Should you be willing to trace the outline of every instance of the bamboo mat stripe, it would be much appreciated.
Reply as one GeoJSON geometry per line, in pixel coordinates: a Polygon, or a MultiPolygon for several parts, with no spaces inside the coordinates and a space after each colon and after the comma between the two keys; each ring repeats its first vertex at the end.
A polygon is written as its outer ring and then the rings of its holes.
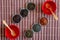
{"type": "MultiPolygon", "coordinates": [[[[0,34],[4,34],[4,36],[0,35],[0,40],[11,40],[5,37],[4,37],[5,35],[4,33],[6,33],[4,32],[4,25],[2,23],[3,18],[4,20],[6,20],[6,21],[9,25],[14,24],[19,27],[18,28],[20,28],[20,36],[18,38],[14,39],[14,40],[60,40],[60,0],[51,0],[51,1],[54,1],[56,4],[57,5],[57,8],[55,13],[56,13],[56,15],[59,17],[59,20],[58,21],[54,20],[53,16],[47,16],[47,15],[43,14],[43,12],[41,12],[41,9],[40,10],[33,10],[33,11],[29,11],[29,13],[28,16],[26,18],[22,18],[20,22],[21,22],[16,24],[16,23],[13,23],[11,21],[11,19],[15,14],[19,14],[20,15],[20,13],[19,13],[21,9],[24,9],[29,2],[32,2],[36,4],[36,6],[38,7],[38,4],[40,4],[40,8],[42,4],[44,3],[45,1],[50,1],[50,0],[0,0],[0,34]],[[40,23],[38,22],[39,18],[46,17],[48,19],[48,24],[46,26],[41,26],[42,27],[41,31],[37,33],[35,31],[32,38],[26,38],[24,37],[24,31],[32,28],[33,24],[40,23]],[[40,11],[40,12],[39,11],[40,11]]],[[[12,39],[13,40],[13,39],[12,39]]]]}

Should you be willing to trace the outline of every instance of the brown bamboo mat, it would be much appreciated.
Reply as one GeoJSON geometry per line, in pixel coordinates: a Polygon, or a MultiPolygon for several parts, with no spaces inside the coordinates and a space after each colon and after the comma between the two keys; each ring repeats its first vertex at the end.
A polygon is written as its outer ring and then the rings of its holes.
{"type": "MultiPolygon", "coordinates": [[[[29,12],[28,16],[26,18],[22,18],[21,22],[16,24],[17,23],[12,23],[11,21],[11,17],[14,17],[12,16],[16,14],[20,14],[19,11],[19,10],[25,8],[25,4],[29,4],[27,3],[31,2],[35,3],[38,7],[39,2],[40,3],[40,7],[41,7],[41,3],[42,4],[46,1],[48,0],[0,0],[0,40],[10,40],[8,38],[4,37],[4,25],[2,24],[2,20],[5,19],[9,25],[11,24],[15,24],[16,25],[20,28],[20,32],[21,32],[19,37],[14,40],[60,40],[60,0],[51,0],[54,1],[56,3],[57,7],[56,14],[59,18],[59,20],[58,21],[54,20],[55,19],[51,16],[48,16],[42,13],[42,12],[38,12],[38,10],[30,11],[29,12]],[[30,25],[31,26],[36,23],[38,23],[38,18],[43,18],[41,17],[46,17],[48,20],[48,24],[46,26],[42,26],[42,30],[40,32],[36,33],[35,31],[32,38],[24,38],[24,34],[23,36],[24,32],[24,30],[30,29],[30,25]]],[[[41,11],[41,9],[39,10],[41,11]]]]}

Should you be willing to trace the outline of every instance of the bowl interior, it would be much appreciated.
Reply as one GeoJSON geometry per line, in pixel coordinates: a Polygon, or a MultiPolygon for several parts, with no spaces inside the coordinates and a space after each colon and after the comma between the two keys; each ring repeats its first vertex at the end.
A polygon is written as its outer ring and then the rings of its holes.
{"type": "Polygon", "coordinates": [[[14,31],[16,34],[16,36],[12,36],[10,30],[7,28],[5,28],[5,36],[11,39],[14,38],[18,37],[20,33],[19,32],[19,28],[18,30],[17,26],[13,25],[8,26],[13,30],[14,30],[14,31]]]}
{"type": "Polygon", "coordinates": [[[56,4],[52,1],[47,1],[43,4],[42,8],[42,12],[43,10],[44,14],[51,15],[52,14],[48,8],[46,8],[46,6],[47,2],[50,6],[51,4],[52,11],[55,12],[56,8],[56,4]]]}

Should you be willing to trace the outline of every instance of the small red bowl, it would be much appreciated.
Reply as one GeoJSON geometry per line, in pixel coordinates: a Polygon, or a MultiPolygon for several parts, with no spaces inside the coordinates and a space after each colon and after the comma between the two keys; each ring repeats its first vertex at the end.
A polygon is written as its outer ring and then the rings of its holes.
{"type": "Polygon", "coordinates": [[[18,28],[16,27],[18,26],[12,25],[8,26],[13,30],[14,30],[14,31],[16,34],[16,36],[12,36],[10,31],[6,26],[5,31],[5,35],[7,38],[14,39],[18,37],[20,32],[18,28]]]}
{"type": "Polygon", "coordinates": [[[52,11],[55,12],[56,8],[56,3],[55,3],[52,1],[46,1],[42,6],[42,12],[43,10],[44,14],[51,15],[52,14],[49,9],[46,8],[46,7],[47,2],[50,6],[51,4],[52,11]]]}

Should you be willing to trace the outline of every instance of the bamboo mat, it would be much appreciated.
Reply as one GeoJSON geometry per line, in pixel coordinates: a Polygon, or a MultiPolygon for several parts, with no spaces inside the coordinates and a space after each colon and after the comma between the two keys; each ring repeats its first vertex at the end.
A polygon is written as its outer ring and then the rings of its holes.
{"type": "Polygon", "coordinates": [[[2,23],[3,18],[5,20],[6,20],[9,25],[14,24],[19,27],[17,28],[20,28],[20,36],[14,40],[60,40],[60,15],[59,17],[60,13],[60,0],[51,0],[55,2],[57,6],[56,13],[56,14],[59,18],[59,20],[58,21],[54,20],[55,19],[51,16],[48,16],[44,14],[43,15],[43,11],[42,13],[40,8],[40,10],[29,11],[28,16],[26,18],[22,18],[20,22],[20,23],[15,24],[17,23],[12,23],[11,21],[11,17],[12,17],[16,14],[20,14],[19,11],[24,8],[25,8],[25,4],[26,5],[30,2],[32,2],[36,4],[38,7],[39,2],[40,3],[40,7],[41,7],[41,3],[42,4],[46,1],[48,0],[0,0],[0,40],[10,40],[4,36],[4,32],[5,34],[4,29],[4,25],[2,23]],[[41,17],[46,17],[48,20],[48,24],[45,26],[40,26],[42,27],[41,31],[37,33],[35,31],[32,38],[24,38],[24,34],[23,36],[24,32],[24,30],[31,29],[31,26],[36,23],[38,23],[38,18],[43,18],[41,17]],[[41,12],[38,12],[39,11],[41,12]]]}

